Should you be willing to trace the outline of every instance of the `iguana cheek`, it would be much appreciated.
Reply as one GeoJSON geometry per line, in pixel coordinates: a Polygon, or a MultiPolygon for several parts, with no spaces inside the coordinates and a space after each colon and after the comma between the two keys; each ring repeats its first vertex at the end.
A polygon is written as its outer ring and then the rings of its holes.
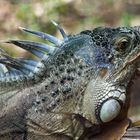
{"type": "Polygon", "coordinates": [[[110,99],[105,102],[103,104],[100,111],[100,118],[102,122],[108,122],[112,120],[117,117],[121,109],[121,105],[120,104],[117,100],[113,99],[110,99]]]}

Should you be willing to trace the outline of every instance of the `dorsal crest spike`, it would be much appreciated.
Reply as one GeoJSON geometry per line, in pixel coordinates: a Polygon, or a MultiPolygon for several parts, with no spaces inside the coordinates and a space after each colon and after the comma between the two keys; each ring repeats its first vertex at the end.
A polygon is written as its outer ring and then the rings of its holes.
{"type": "Polygon", "coordinates": [[[26,47],[27,45],[27,49],[29,47],[43,51],[45,51],[47,53],[52,54],[56,48],[56,47],[51,46],[47,44],[43,43],[36,42],[32,41],[22,40],[10,40],[5,43],[11,43],[18,42],[25,45],[26,47]]]}
{"type": "Polygon", "coordinates": [[[52,24],[57,27],[64,39],[67,39],[68,37],[64,30],[56,21],[52,20],[51,19],[52,24]]]}
{"type": "Polygon", "coordinates": [[[18,46],[28,51],[41,59],[42,59],[46,60],[48,56],[47,57],[46,52],[45,52],[40,49],[45,49],[43,45],[44,44],[39,43],[26,41],[18,40],[10,40],[5,43],[10,43],[18,46]]]}
{"type": "MultiPolygon", "coordinates": [[[[48,63],[52,56],[56,54],[58,50],[61,50],[61,47],[63,42],[59,39],[54,36],[51,35],[43,32],[36,31],[29,29],[21,27],[19,27],[19,29],[27,33],[29,33],[39,37],[48,41],[52,43],[52,45],[49,45],[45,43],[38,42],[27,40],[15,40],[17,39],[9,40],[1,40],[0,43],[6,43],[13,44],[23,49],[24,49],[38,57],[39,59],[36,60],[23,58],[15,58],[10,56],[2,49],[0,49],[0,80],[1,84],[0,87],[1,89],[0,94],[3,93],[5,93],[10,90],[14,90],[18,88],[22,88],[27,86],[26,83],[28,83],[28,85],[32,85],[39,82],[44,75],[48,67],[47,66],[48,63]],[[6,84],[9,83],[11,84],[6,84]]],[[[64,31],[59,25],[55,23],[56,27],[57,26],[61,33],[64,38],[64,42],[67,37],[67,36],[64,31]]]]}
{"type": "Polygon", "coordinates": [[[41,38],[49,41],[57,46],[59,46],[60,47],[62,43],[62,41],[61,40],[49,34],[43,32],[37,31],[36,31],[29,29],[21,27],[18,28],[25,32],[30,33],[37,36],[41,38]]]}

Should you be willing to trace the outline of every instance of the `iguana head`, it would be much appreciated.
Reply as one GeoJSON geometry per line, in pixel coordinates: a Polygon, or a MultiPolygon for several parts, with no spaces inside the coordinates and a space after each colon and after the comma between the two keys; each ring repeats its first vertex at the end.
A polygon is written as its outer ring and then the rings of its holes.
{"type": "Polygon", "coordinates": [[[136,70],[138,61],[139,61],[140,57],[140,28],[138,27],[121,27],[117,28],[97,28],[92,31],[85,31],[81,33],[83,34],[87,34],[92,37],[92,39],[94,43],[94,55],[92,63],[93,67],[96,67],[97,77],[95,81],[95,79],[90,81],[87,89],[85,93],[85,97],[84,106],[85,108],[84,113],[87,110],[92,113],[84,116],[92,120],[92,115],[90,114],[95,114],[95,118],[93,120],[97,123],[103,123],[108,122],[112,120],[117,117],[120,113],[120,112],[125,113],[124,110],[128,101],[128,97],[127,88],[132,76],[136,70]],[[92,104],[90,110],[87,105],[88,101],[90,105],[91,104],[92,104]]]}
{"type": "Polygon", "coordinates": [[[129,75],[129,71],[128,73],[126,71],[126,75],[122,75],[122,71],[124,70],[128,71],[129,66],[131,66],[132,70],[136,68],[132,68],[135,64],[138,57],[139,58],[140,39],[139,34],[140,34],[139,27],[129,28],[129,27],[109,28],[99,28],[101,27],[97,28],[92,31],[83,31],[82,34],[87,34],[91,36],[94,44],[94,57],[92,63],[97,66],[96,67],[100,68],[104,68],[110,70],[109,75],[114,77],[112,78],[116,78],[112,80],[117,80],[117,75],[121,75],[118,78],[118,79],[120,83],[120,78],[124,80],[125,80],[126,77],[127,81],[129,79],[125,76],[129,75]],[[123,78],[121,78],[122,76],[123,76],[123,78]]]}

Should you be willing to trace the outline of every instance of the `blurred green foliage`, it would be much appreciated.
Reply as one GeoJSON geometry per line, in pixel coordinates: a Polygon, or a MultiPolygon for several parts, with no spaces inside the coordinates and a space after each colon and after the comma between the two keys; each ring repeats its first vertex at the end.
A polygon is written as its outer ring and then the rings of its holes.
{"type": "Polygon", "coordinates": [[[135,15],[130,14],[126,13],[124,13],[122,17],[122,22],[124,26],[131,26],[131,22],[135,16],[135,15]]]}

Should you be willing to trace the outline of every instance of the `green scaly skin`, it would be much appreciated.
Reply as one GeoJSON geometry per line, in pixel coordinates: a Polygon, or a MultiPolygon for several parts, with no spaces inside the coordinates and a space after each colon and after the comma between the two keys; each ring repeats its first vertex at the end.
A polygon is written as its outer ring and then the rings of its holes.
{"type": "Polygon", "coordinates": [[[16,88],[1,95],[1,102],[0,106],[1,110],[0,117],[0,139],[5,140],[16,139],[17,137],[22,140],[61,140],[72,139],[76,140],[83,136],[85,130],[91,127],[94,129],[93,134],[98,133],[98,128],[106,123],[119,120],[126,118],[130,100],[129,97],[128,88],[131,80],[136,70],[140,52],[140,32],[138,27],[126,28],[128,27],[120,27],[118,28],[96,28],[91,31],[84,31],[77,35],[71,36],[61,44],[61,49],[56,50],[49,58],[45,64],[45,68],[36,83],[34,78],[29,83],[24,81],[24,85],[18,83],[16,88]],[[107,109],[112,105],[109,103],[113,103],[115,113],[109,115],[108,111],[113,111],[107,109]]]}

